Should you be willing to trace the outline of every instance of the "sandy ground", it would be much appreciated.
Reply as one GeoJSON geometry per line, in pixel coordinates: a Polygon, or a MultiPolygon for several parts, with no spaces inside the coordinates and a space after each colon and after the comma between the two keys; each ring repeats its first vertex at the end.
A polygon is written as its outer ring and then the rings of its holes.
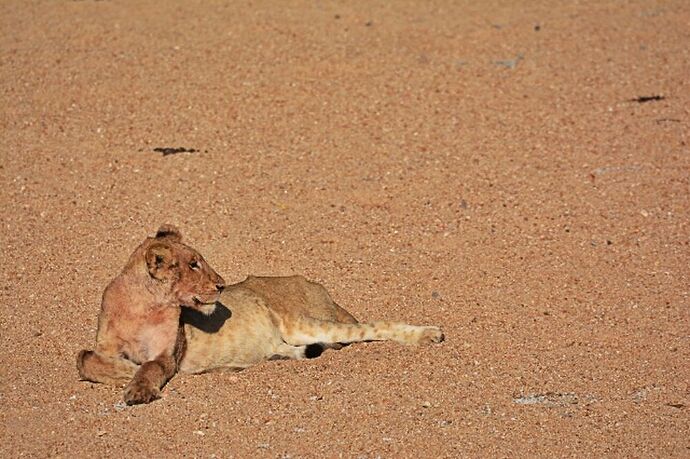
{"type": "Polygon", "coordinates": [[[7,1],[0,4],[1,163],[1,248],[0,456],[146,457],[688,457],[690,453],[690,246],[690,5],[687,1],[321,2],[296,1],[156,2],[114,1],[7,1]],[[335,299],[361,320],[388,319],[443,326],[448,341],[439,346],[409,347],[386,343],[363,343],[307,361],[267,363],[237,374],[178,375],[166,386],[163,399],[146,406],[121,407],[121,390],[79,381],[74,362],[77,350],[93,346],[101,292],[137,244],[164,222],[174,223],[230,283],[250,274],[279,275],[301,273],[326,285],[335,299]],[[181,147],[197,151],[165,155],[153,149],[181,147]]]}

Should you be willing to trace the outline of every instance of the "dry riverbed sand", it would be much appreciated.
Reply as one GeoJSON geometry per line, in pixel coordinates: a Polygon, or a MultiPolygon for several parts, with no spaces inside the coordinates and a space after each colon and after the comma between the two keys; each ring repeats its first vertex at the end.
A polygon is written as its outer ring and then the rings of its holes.
{"type": "Polygon", "coordinates": [[[188,457],[688,457],[690,453],[689,335],[690,235],[690,2],[618,1],[173,2],[85,1],[6,1],[0,4],[1,150],[0,383],[1,457],[183,456],[188,457]],[[447,341],[439,346],[407,347],[386,343],[359,344],[305,362],[270,362],[242,372],[174,377],[161,400],[146,406],[124,407],[119,389],[79,381],[74,362],[77,351],[93,345],[101,292],[137,244],[164,222],[174,223],[230,283],[246,276],[302,274],[326,285],[336,300],[361,320],[387,319],[443,326],[447,341]]]}

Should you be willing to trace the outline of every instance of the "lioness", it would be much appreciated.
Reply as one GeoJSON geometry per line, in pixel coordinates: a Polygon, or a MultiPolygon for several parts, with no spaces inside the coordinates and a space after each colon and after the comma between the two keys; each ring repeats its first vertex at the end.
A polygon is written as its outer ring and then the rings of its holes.
{"type": "Polygon", "coordinates": [[[82,350],[77,357],[77,367],[82,380],[120,385],[126,384],[124,399],[127,404],[148,403],[159,397],[161,388],[177,371],[199,373],[221,368],[242,369],[266,360],[278,358],[301,359],[307,357],[313,344],[337,349],[344,343],[375,340],[391,340],[406,344],[440,342],[445,338],[438,327],[416,326],[393,322],[358,323],[356,319],[333,301],[323,287],[300,276],[286,277],[248,277],[245,281],[228,286],[196,250],[183,243],[179,230],[171,225],[162,225],[154,237],[147,238],[133,253],[122,271],[105,289],[99,317],[95,351],[82,350]]]}

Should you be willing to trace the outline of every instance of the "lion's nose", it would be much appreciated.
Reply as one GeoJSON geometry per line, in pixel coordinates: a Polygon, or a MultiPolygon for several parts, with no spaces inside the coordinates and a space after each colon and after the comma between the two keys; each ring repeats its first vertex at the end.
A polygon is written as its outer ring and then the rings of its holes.
{"type": "Polygon", "coordinates": [[[225,284],[219,283],[217,284],[216,285],[216,289],[219,291],[217,292],[222,292],[224,290],[225,286],[225,284]]]}

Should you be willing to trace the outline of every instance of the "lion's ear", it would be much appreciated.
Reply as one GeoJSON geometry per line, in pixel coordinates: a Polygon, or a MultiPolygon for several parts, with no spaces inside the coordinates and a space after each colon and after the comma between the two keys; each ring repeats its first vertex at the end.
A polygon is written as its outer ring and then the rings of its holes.
{"type": "Polygon", "coordinates": [[[179,242],[181,241],[182,237],[181,233],[177,227],[173,225],[169,224],[162,224],[158,230],[155,237],[158,239],[168,238],[174,241],[179,242]]]}
{"type": "Polygon", "coordinates": [[[147,250],[145,256],[147,266],[149,274],[154,278],[158,280],[167,280],[172,278],[175,276],[174,269],[177,265],[174,259],[172,248],[163,243],[153,243],[147,250]]]}

